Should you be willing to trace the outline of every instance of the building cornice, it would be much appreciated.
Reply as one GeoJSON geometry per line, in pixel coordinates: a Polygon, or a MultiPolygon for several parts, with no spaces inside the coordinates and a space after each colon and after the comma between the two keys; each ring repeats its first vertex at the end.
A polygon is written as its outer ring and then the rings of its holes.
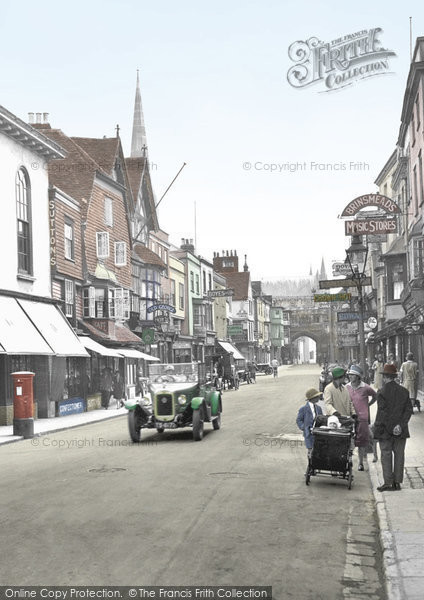
{"type": "Polygon", "coordinates": [[[21,144],[44,158],[46,161],[54,159],[61,159],[66,157],[66,151],[60,146],[52,141],[30,125],[26,123],[0,105],[0,131],[18,143],[21,144]]]}

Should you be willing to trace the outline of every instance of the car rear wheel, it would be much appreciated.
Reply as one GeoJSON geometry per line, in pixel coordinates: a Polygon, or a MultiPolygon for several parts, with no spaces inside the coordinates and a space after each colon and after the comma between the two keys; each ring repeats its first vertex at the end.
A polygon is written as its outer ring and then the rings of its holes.
{"type": "Polygon", "coordinates": [[[193,437],[194,441],[200,441],[203,439],[204,423],[203,416],[203,412],[201,408],[197,409],[199,410],[194,410],[193,413],[192,423],[193,429],[193,437]]]}
{"type": "Polygon", "coordinates": [[[128,424],[129,432],[131,439],[134,443],[139,443],[141,440],[141,426],[139,421],[137,408],[136,410],[131,410],[128,414],[128,424]]]}
{"type": "Polygon", "coordinates": [[[217,416],[212,421],[213,429],[215,430],[219,430],[221,427],[221,412],[219,412],[217,416]]]}

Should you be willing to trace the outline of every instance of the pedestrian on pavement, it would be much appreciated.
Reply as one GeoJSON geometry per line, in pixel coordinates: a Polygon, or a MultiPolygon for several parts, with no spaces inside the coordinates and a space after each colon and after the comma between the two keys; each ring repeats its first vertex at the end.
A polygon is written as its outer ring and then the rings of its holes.
{"type": "Polygon", "coordinates": [[[399,365],[394,353],[395,352],[391,352],[388,354],[388,358],[387,363],[395,366],[397,371],[398,371],[399,367],[399,365]]]}
{"type": "Polygon", "coordinates": [[[303,433],[306,449],[307,447],[308,458],[310,458],[313,446],[314,439],[311,430],[314,422],[317,415],[322,415],[322,409],[317,403],[322,397],[322,393],[314,388],[311,388],[306,391],[306,403],[299,410],[296,420],[296,424],[303,433]]]}
{"type": "Polygon", "coordinates": [[[275,357],[271,362],[271,367],[272,365],[274,377],[278,377],[278,361],[275,357]]]}
{"type": "Polygon", "coordinates": [[[384,484],[377,488],[380,492],[386,491],[400,490],[403,480],[406,439],[410,437],[408,423],[413,411],[408,390],[395,381],[398,374],[395,365],[385,364],[382,372],[383,386],[377,393],[377,413],[374,426],[374,437],[379,440],[384,484]]]}
{"type": "Polygon", "coordinates": [[[353,404],[353,406],[358,417],[355,430],[355,445],[358,449],[359,464],[358,471],[364,471],[364,459],[366,455],[367,446],[370,444],[369,426],[370,422],[369,411],[369,406],[376,401],[377,392],[362,380],[363,373],[361,368],[357,365],[353,364],[347,372],[350,381],[346,386],[353,404]],[[370,396],[373,399],[369,401],[370,396]]]}
{"type": "Polygon", "coordinates": [[[351,416],[356,415],[354,407],[349,393],[344,384],[346,370],[339,366],[333,369],[332,372],[333,381],[326,386],[324,390],[324,399],[327,415],[344,416],[351,416]]]}
{"type": "Polygon", "coordinates": [[[113,395],[117,403],[117,408],[124,406],[123,398],[124,396],[124,382],[118,369],[115,374],[113,385],[113,395]]]}
{"type": "Polygon", "coordinates": [[[109,367],[105,366],[101,373],[100,383],[101,399],[101,404],[103,408],[108,409],[111,395],[113,390],[113,381],[112,372],[109,367]]]}
{"type": "Polygon", "coordinates": [[[400,372],[400,380],[402,385],[408,390],[410,398],[412,405],[412,407],[416,406],[419,412],[421,411],[420,402],[417,398],[417,388],[418,368],[418,364],[414,361],[413,352],[408,352],[406,356],[406,361],[401,365],[400,372]]]}
{"type": "Polygon", "coordinates": [[[374,386],[377,391],[382,387],[383,383],[382,372],[384,365],[384,358],[382,352],[378,353],[374,362],[372,366],[374,374],[374,386]]]}

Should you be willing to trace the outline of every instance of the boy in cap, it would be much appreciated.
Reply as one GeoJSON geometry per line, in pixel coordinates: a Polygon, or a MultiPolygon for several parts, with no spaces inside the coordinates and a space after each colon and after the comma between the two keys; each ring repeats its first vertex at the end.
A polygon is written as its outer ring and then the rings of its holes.
{"type": "Polygon", "coordinates": [[[332,371],[333,381],[325,387],[324,394],[324,400],[326,407],[326,415],[334,415],[338,417],[342,415],[347,416],[351,416],[356,415],[354,407],[348,391],[344,385],[346,371],[341,367],[335,367],[332,371]]]}
{"type": "Polygon", "coordinates": [[[306,403],[299,409],[296,421],[297,426],[302,430],[304,436],[305,444],[309,458],[311,454],[314,439],[311,430],[315,419],[317,415],[322,415],[322,409],[317,403],[322,397],[322,393],[312,387],[306,391],[306,403]]]}

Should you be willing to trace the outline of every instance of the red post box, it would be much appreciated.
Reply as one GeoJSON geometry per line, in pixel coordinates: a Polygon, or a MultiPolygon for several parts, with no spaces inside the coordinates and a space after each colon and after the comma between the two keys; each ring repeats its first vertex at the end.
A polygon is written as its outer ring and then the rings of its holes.
{"type": "Polygon", "coordinates": [[[35,374],[31,372],[15,372],[11,374],[13,379],[14,418],[13,421],[13,434],[29,438],[34,437],[33,401],[33,379],[35,374]]]}

